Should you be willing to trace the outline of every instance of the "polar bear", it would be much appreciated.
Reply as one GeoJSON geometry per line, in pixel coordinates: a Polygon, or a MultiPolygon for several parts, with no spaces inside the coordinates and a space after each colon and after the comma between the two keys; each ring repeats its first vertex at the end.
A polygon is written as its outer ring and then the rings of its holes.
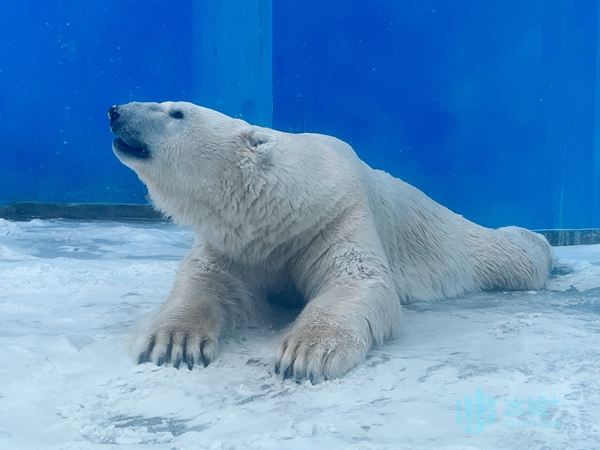
{"type": "Polygon", "coordinates": [[[133,103],[109,107],[110,128],[115,136],[112,149],[121,162],[137,173],[159,211],[196,231],[195,243],[179,268],[173,289],[144,338],[138,362],[187,364],[190,369],[196,364],[208,365],[217,355],[219,336],[230,327],[253,320],[278,295],[301,300],[303,309],[283,337],[276,356],[275,372],[286,378],[316,382],[341,376],[364,359],[368,350],[397,335],[400,324],[401,303],[414,299],[431,300],[485,290],[535,290],[543,287],[552,267],[552,251],[544,237],[516,226],[490,230],[473,223],[443,207],[412,186],[362,162],[349,145],[333,137],[316,134],[291,134],[257,126],[187,102],[133,103]]]}

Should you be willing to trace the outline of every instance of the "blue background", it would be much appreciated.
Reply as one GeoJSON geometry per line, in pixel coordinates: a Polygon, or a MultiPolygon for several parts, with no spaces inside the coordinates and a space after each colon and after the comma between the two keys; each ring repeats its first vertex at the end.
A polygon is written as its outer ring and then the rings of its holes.
{"type": "Polygon", "coordinates": [[[600,130],[598,78],[598,2],[590,0],[423,1],[373,0],[368,2],[236,0],[213,2],[188,0],[160,1],[132,0],[85,2],[59,0],[47,2],[9,0],[0,4],[0,205],[21,202],[91,203],[145,203],[145,189],[130,170],[120,164],[111,151],[106,109],[112,104],[130,101],[188,100],[261,124],[292,132],[311,131],[334,135],[349,142],[363,160],[407,181],[450,209],[486,226],[518,225],[534,228],[573,228],[600,227],[598,134],[600,130]]]}

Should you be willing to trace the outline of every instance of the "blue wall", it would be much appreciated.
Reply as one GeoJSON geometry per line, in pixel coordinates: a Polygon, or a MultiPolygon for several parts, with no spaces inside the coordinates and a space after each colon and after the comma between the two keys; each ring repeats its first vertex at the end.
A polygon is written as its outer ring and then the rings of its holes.
{"type": "Polygon", "coordinates": [[[530,227],[581,227],[600,226],[597,218],[593,221],[594,199],[595,111],[598,9],[596,1],[531,0],[527,1],[406,1],[374,0],[364,3],[321,0],[276,4],[274,17],[275,127],[295,131],[307,129],[333,134],[350,142],[365,161],[423,189],[431,197],[471,219],[490,226],[514,223],[530,227]]]}
{"type": "Polygon", "coordinates": [[[0,201],[6,203],[29,201],[44,202],[80,202],[145,203],[145,191],[130,170],[119,165],[111,151],[106,109],[112,104],[136,99],[147,100],[185,97],[191,91],[192,79],[189,67],[193,26],[189,1],[155,2],[112,0],[99,2],[57,1],[42,2],[10,0],[0,3],[0,99],[0,133],[3,137],[0,152],[0,201]]]}
{"type": "Polygon", "coordinates": [[[598,1],[587,0],[475,1],[471,0],[342,2],[330,0],[283,2],[267,0],[179,0],[169,1],[128,0],[93,2],[58,0],[46,3],[10,0],[1,5],[0,40],[0,202],[145,203],[145,190],[133,173],[112,156],[106,110],[111,104],[137,100],[187,99],[260,124],[290,131],[313,131],[335,135],[351,143],[365,161],[415,185],[442,204],[488,227],[515,224],[535,228],[568,227],[600,227],[598,135],[600,128],[600,93],[597,89],[598,1]]]}

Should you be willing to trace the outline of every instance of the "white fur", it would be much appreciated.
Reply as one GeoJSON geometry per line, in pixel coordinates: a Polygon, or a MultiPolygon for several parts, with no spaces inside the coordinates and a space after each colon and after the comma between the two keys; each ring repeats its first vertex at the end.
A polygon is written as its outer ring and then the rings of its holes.
{"type": "Polygon", "coordinates": [[[543,237],[514,226],[496,230],[480,227],[431,200],[419,190],[363,163],[346,143],[332,137],[314,134],[290,134],[251,125],[190,103],[160,103],[132,103],[117,107],[119,116],[111,122],[112,131],[130,145],[144,146],[151,156],[142,160],[113,148],[119,159],[138,173],[158,208],[179,223],[194,227],[198,239],[180,267],[173,290],[144,341],[139,361],[207,364],[216,356],[219,336],[228,327],[253,319],[266,305],[266,298],[280,292],[298,292],[306,305],[285,336],[277,354],[276,371],[289,378],[318,380],[340,376],[362,360],[369,349],[398,334],[400,303],[413,299],[430,300],[481,290],[504,289],[529,290],[543,288],[552,265],[552,251],[543,237]]]}

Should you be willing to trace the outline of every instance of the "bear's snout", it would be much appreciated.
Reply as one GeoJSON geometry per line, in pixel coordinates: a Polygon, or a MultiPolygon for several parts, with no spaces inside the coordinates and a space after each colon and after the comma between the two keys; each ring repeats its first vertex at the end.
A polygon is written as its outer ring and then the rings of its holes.
{"type": "Polygon", "coordinates": [[[108,116],[111,122],[115,120],[119,117],[119,114],[117,105],[112,105],[108,110],[108,116]]]}
{"type": "Polygon", "coordinates": [[[120,135],[121,130],[122,126],[123,118],[122,112],[123,113],[122,107],[117,105],[112,105],[108,110],[108,115],[110,122],[110,128],[112,133],[116,135],[120,135]]]}
{"type": "Polygon", "coordinates": [[[110,121],[110,130],[118,137],[113,140],[113,150],[123,162],[123,158],[128,159],[148,159],[151,155],[149,150],[143,141],[140,137],[140,132],[131,126],[128,119],[129,115],[122,116],[122,106],[113,105],[108,110],[108,114],[110,121]]]}

